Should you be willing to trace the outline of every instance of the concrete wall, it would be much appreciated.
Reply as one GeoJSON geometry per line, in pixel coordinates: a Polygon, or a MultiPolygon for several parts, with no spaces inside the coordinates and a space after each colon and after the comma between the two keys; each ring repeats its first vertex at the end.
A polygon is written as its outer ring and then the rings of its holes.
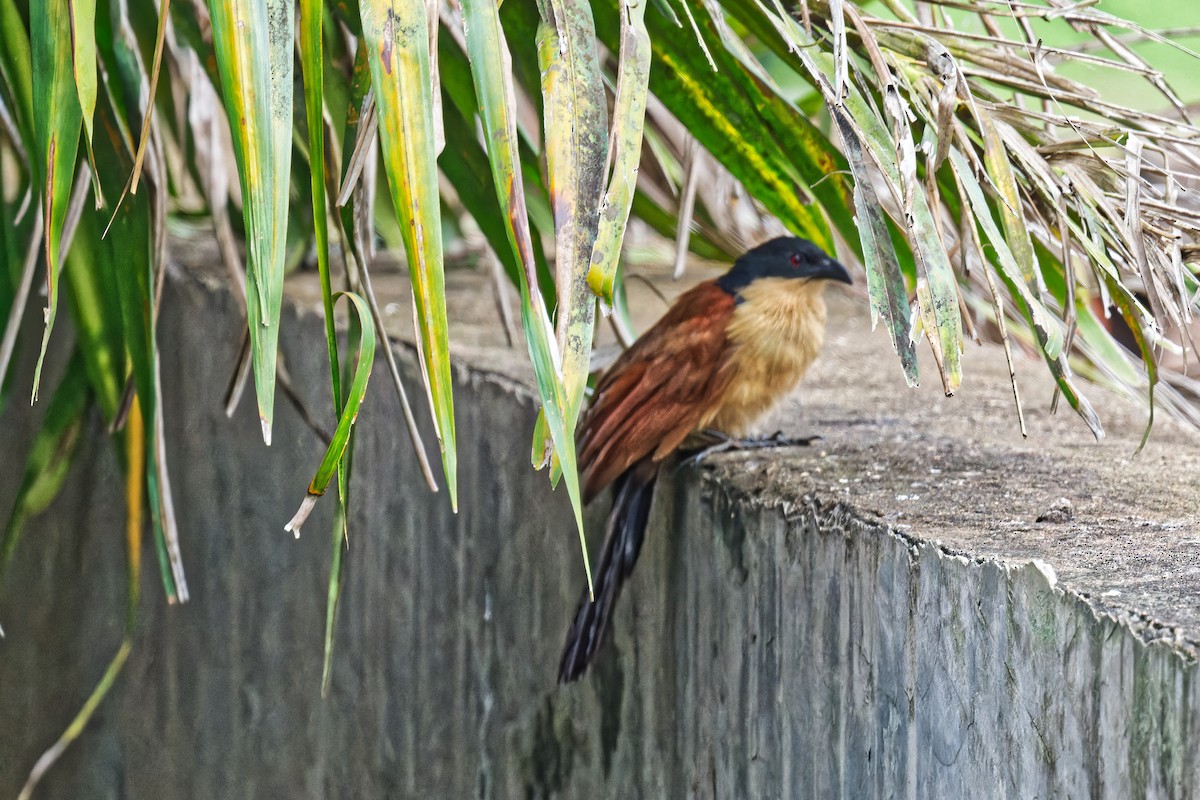
{"type": "MultiPolygon", "coordinates": [[[[227,422],[219,403],[237,343],[233,302],[194,277],[176,275],[168,286],[162,331],[172,474],[193,601],[166,608],[148,549],[138,641],[125,671],[86,732],[44,780],[37,797],[757,798],[1192,797],[1200,796],[1200,688],[1187,645],[1154,641],[1153,626],[1133,616],[1108,614],[1055,583],[1044,569],[972,559],[894,531],[826,495],[764,498],[701,470],[684,470],[660,484],[649,542],[615,623],[615,639],[588,680],[566,689],[554,686],[557,656],[580,589],[581,567],[565,498],[523,465],[535,409],[528,390],[509,379],[464,368],[456,373],[462,510],[456,517],[422,486],[382,364],[360,418],[350,542],[331,696],[322,703],[319,688],[332,498],[322,501],[298,542],[283,531],[319,458],[320,444],[281,400],[274,446],[262,448],[250,402],[227,422]]],[[[33,763],[77,710],[119,642],[124,592],[121,489],[110,450],[94,421],[82,455],[54,508],[28,526],[0,600],[0,797],[13,797],[33,763]]],[[[291,373],[312,389],[310,408],[323,410],[324,347],[319,319],[292,311],[284,348],[291,373]]],[[[22,452],[34,423],[22,403],[10,402],[0,425],[0,452],[22,452]]],[[[7,511],[14,479],[0,480],[0,510],[7,511]]],[[[418,387],[408,351],[404,368],[418,387]]]]}

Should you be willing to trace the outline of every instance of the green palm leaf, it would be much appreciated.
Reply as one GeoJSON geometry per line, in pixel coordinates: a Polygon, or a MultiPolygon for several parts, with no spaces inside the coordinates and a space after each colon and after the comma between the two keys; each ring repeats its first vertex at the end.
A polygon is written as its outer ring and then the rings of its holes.
{"type": "Polygon", "coordinates": [[[66,0],[33,0],[30,5],[32,52],[32,84],[34,94],[44,100],[33,104],[33,126],[36,145],[35,161],[44,205],[47,297],[44,334],[34,377],[33,398],[36,402],[43,363],[56,318],[59,292],[60,241],[73,179],[82,118],[73,72],[73,54],[71,46],[71,18],[66,0]]]}
{"type": "Polygon", "coordinates": [[[242,191],[247,247],[246,279],[247,307],[255,384],[264,441],[269,444],[271,437],[288,212],[291,153],[293,29],[291,4],[284,0],[209,0],[213,40],[227,114],[232,123],[233,142],[242,191]]]}
{"type": "Polygon", "coordinates": [[[383,161],[410,268],[419,333],[419,349],[452,508],[457,509],[457,461],[444,286],[441,219],[436,164],[435,131],[432,97],[432,67],[429,39],[430,20],[424,0],[363,0],[359,7],[374,91],[383,161]]]}

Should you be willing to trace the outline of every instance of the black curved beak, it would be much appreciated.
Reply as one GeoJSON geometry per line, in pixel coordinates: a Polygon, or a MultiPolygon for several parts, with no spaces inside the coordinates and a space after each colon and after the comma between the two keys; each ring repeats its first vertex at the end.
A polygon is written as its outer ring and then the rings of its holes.
{"type": "Polygon", "coordinates": [[[852,278],[846,268],[841,263],[834,259],[830,258],[826,258],[816,266],[811,277],[821,279],[843,283],[850,285],[853,284],[852,278]]]}

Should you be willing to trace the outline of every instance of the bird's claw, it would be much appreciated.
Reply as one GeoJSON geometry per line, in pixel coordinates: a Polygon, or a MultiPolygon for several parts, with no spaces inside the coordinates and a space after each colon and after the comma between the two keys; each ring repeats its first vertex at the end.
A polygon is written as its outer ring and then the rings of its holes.
{"type": "MultiPolygon", "coordinates": [[[[793,440],[783,434],[783,430],[778,430],[767,437],[754,441],[763,443],[756,446],[790,446],[794,444],[793,440]]],[[[806,445],[810,440],[804,440],[806,445]]]]}
{"type": "Polygon", "coordinates": [[[702,449],[696,453],[686,458],[684,462],[690,466],[694,467],[699,465],[710,456],[714,454],[727,451],[733,448],[734,440],[730,439],[726,440],[702,449]]]}
{"type": "Polygon", "coordinates": [[[713,430],[705,429],[701,434],[718,441],[688,457],[684,462],[691,466],[697,466],[710,456],[718,453],[739,450],[764,449],[778,447],[809,446],[823,438],[819,435],[799,438],[791,438],[784,435],[782,431],[777,431],[769,436],[755,438],[737,439],[713,430]]]}

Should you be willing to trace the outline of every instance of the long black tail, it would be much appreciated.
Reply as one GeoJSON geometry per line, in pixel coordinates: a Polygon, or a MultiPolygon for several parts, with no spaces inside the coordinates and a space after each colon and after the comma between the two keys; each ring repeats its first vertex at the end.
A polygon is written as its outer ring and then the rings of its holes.
{"type": "Polygon", "coordinates": [[[594,573],[595,601],[591,601],[586,588],[568,634],[559,667],[559,683],[571,682],[582,676],[598,650],[608,627],[621,588],[637,561],[646,531],[654,488],[658,474],[658,465],[648,459],[631,467],[614,482],[614,501],[607,520],[605,539],[601,556],[594,573]]]}

